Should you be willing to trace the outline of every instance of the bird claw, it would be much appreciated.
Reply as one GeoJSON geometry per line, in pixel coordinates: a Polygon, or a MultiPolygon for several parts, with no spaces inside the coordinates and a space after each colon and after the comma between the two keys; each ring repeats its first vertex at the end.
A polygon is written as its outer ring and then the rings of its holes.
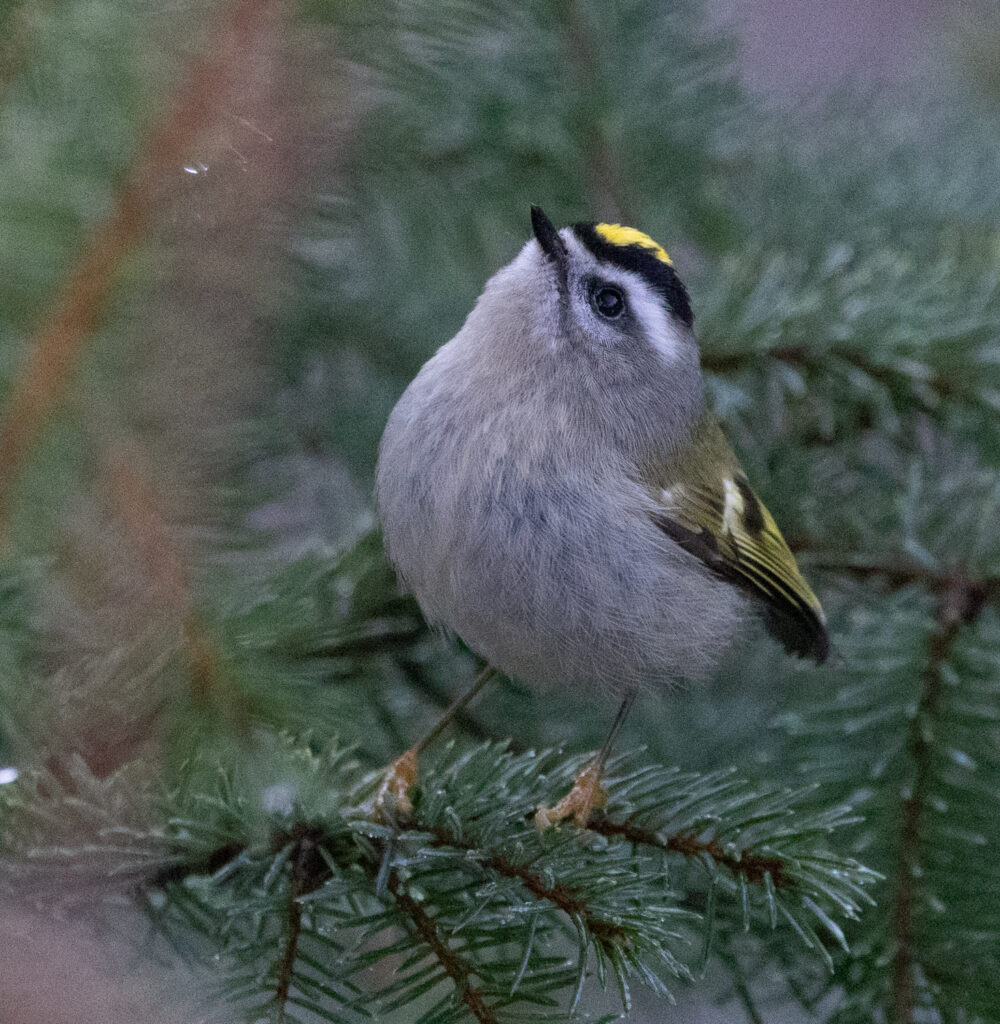
{"type": "Polygon", "coordinates": [[[374,814],[379,821],[392,821],[399,816],[406,817],[413,811],[413,805],[409,794],[418,777],[418,756],[415,748],[410,748],[398,757],[388,766],[375,798],[374,805],[374,814]]]}
{"type": "Polygon", "coordinates": [[[592,762],[578,774],[570,791],[552,808],[539,807],[535,815],[535,825],[541,832],[566,818],[572,816],[577,827],[582,829],[587,827],[592,810],[603,808],[607,803],[607,794],[600,784],[601,768],[596,762],[592,762]]]}

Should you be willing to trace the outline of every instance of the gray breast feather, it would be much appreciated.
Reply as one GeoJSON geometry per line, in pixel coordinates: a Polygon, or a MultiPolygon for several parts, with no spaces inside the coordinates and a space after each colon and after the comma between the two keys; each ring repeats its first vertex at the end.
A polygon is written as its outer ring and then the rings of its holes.
{"type": "Polygon", "coordinates": [[[561,450],[557,432],[546,431],[540,442],[535,415],[552,415],[552,410],[529,409],[515,399],[469,419],[462,397],[435,392],[435,373],[419,375],[390,418],[383,441],[376,492],[389,555],[430,621],[447,626],[496,667],[529,683],[605,687],[616,691],[658,682],[682,682],[710,672],[744,617],[744,598],[654,526],[649,496],[632,481],[616,455],[594,449],[582,461],[576,449],[561,450]],[[451,415],[450,403],[462,405],[463,418],[451,415]]]}

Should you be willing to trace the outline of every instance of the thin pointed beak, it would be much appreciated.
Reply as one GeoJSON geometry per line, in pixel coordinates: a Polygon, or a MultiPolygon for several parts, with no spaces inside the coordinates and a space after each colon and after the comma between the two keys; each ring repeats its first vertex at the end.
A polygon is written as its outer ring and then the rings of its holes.
{"type": "Polygon", "coordinates": [[[531,221],[534,234],[540,245],[543,252],[557,270],[561,282],[565,283],[567,270],[568,251],[565,244],[552,223],[539,206],[531,205],[531,221]]]}

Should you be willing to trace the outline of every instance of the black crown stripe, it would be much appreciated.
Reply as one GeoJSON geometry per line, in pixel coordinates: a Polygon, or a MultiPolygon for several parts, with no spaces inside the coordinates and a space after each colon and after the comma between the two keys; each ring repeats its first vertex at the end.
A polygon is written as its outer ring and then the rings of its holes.
{"type": "Polygon", "coordinates": [[[597,258],[638,274],[661,295],[674,315],[690,328],[693,324],[693,313],[687,291],[673,267],[656,257],[652,251],[637,244],[620,245],[609,242],[596,231],[594,223],[579,223],[572,226],[572,230],[581,243],[597,258]]]}

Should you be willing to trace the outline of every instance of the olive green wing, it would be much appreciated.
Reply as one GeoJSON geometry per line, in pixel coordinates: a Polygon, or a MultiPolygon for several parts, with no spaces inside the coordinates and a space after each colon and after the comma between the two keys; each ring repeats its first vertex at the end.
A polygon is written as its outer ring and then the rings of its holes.
{"type": "Polygon", "coordinates": [[[688,464],[698,468],[686,473],[683,465],[673,467],[675,473],[656,473],[658,486],[651,491],[660,508],[653,514],[654,523],[677,543],[706,563],[710,568],[754,596],[761,603],[766,627],[791,652],[823,662],[830,651],[823,608],[801,573],[773,517],[751,488],[717,426],[708,435],[695,435],[705,449],[700,456],[696,449],[688,464]]]}

